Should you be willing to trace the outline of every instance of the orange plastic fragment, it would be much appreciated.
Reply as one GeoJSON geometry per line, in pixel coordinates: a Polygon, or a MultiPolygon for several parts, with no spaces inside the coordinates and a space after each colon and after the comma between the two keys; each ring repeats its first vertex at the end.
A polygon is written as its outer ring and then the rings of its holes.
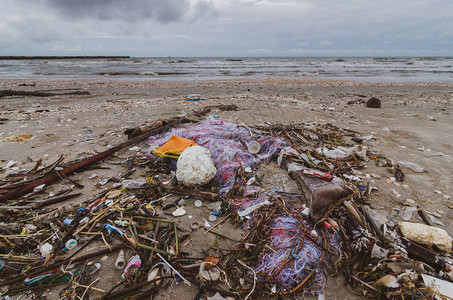
{"type": "Polygon", "coordinates": [[[211,264],[206,264],[206,269],[208,270],[214,267],[218,264],[220,259],[217,257],[209,256],[205,258],[204,257],[204,262],[208,262],[211,264]]]}
{"type": "Polygon", "coordinates": [[[173,157],[177,158],[183,151],[189,147],[197,145],[195,141],[176,136],[172,136],[164,145],[153,150],[152,149],[152,153],[158,156],[163,157],[173,157]]]}

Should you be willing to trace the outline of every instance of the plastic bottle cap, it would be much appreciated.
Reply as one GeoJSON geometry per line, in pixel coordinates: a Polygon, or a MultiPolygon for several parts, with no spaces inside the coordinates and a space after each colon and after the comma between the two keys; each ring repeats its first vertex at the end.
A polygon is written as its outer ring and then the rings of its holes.
{"type": "Polygon", "coordinates": [[[217,220],[217,217],[214,215],[210,215],[209,217],[209,221],[213,222],[217,220]]]}
{"type": "Polygon", "coordinates": [[[252,141],[247,144],[248,151],[253,154],[256,154],[260,152],[261,147],[259,143],[255,141],[252,141]]]}
{"type": "Polygon", "coordinates": [[[76,247],[78,243],[77,242],[75,239],[71,239],[67,241],[65,245],[65,248],[69,250],[70,250],[76,247]]]}
{"type": "Polygon", "coordinates": [[[202,202],[201,200],[196,200],[194,204],[195,204],[195,207],[201,207],[203,203],[202,202]]]}
{"type": "Polygon", "coordinates": [[[52,251],[53,247],[51,244],[47,243],[43,244],[45,245],[42,245],[40,249],[41,253],[42,256],[46,256],[52,251]]]}

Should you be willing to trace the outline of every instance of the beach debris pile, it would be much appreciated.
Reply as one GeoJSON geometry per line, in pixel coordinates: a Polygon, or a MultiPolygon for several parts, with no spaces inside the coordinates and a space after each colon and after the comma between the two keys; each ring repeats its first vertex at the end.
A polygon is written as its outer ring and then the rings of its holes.
{"type": "Polygon", "coordinates": [[[210,107],[191,115],[154,121],[141,127],[127,130],[128,140],[105,151],[78,161],[66,162],[63,156],[45,167],[40,159],[31,170],[21,171],[14,162],[9,162],[0,183],[0,284],[2,296],[26,295],[30,297],[56,293],[60,299],[143,299],[160,295],[177,284],[197,287],[198,292],[193,299],[251,299],[255,297],[280,297],[303,295],[322,296],[330,276],[342,274],[348,284],[366,298],[417,299],[451,299],[453,275],[452,240],[436,219],[419,208],[409,205],[397,210],[393,217],[373,207],[367,198],[376,189],[364,180],[366,165],[373,164],[391,171],[395,182],[404,181],[404,174],[399,165],[364,144],[372,137],[326,124],[305,123],[291,124],[268,124],[252,127],[242,126],[209,116],[210,107]],[[78,193],[82,185],[70,178],[71,173],[101,168],[101,164],[120,167],[124,171],[101,182],[90,195],[78,193]],[[124,158],[113,154],[146,140],[146,151],[124,158]],[[139,168],[144,175],[137,176],[139,168]]]}

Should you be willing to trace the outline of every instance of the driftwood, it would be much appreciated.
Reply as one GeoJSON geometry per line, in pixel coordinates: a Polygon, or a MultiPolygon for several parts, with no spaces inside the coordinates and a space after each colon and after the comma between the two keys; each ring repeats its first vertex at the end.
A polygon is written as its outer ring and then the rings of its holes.
{"type": "Polygon", "coordinates": [[[405,238],[401,238],[402,245],[406,250],[409,256],[415,259],[417,259],[426,263],[433,267],[437,270],[441,270],[445,268],[447,264],[438,254],[420,245],[405,238]]]}
{"type": "MultiPolygon", "coordinates": [[[[128,139],[131,139],[144,133],[148,131],[159,127],[162,126],[162,121],[158,120],[154,121],[147,122],[139,126],[133,128],[129,128],[124,131],[124,134],[128,135],[128,139]]],[[[241,109],[237,106],[233,104],[229,105],[220,105],[205,106],[202,111],[207,110],[215,109],[217,108],[223,111],[236,111],[241,109]]]]}
{"type": "Polygon", "coordinates": [[[142,126],[127,129],[123,132],[128,136],[128,139],[131,139],[138,136],[142,135],[142,134],[151,130],[153,130],[162,126],[163,126],[163,123],[161,121],[157,120],[142,125],[142,126]]]}
{"type": "Polygon", "coordinates": [[[36,208],[39,208],[65,201],[66,200],[71,199],[78,196],[82,195],[82,193],[78,193],[74,194],[71,194],[63,196],[55,197],[45,200],[41,202],[37,202],[35,205],[36,208]]]}
{"type": "MultiPolygon", "coordinates": [[[[99,161],[112,154],[120,150],[143,140],[152,135],[160,133],[182,123],[189,122],[188,118],[184,117],[170,122],[165,125],[146,132],[134,138],[124,142],[103,152],[97,154],[93,156],[80,161],[57,172],[53,172],[39,179],[33,181],[22,187],[12,190],[5,194],[0,196],[0,203],[10,199],[13,199],[32,191],[36,187],[43,184],[47,184],[61,178],[61,175],[67,175],[75,172],[95,162],[99,161]]],[[[210,112],[210,109],[206,109],[193,114],[198,117],[204,115],[210,112]]]]}
{"type": "Polygon", "coordinates": [[[5,90],[1,90],[0,93],[0,98],[7,97],[15,96],[30,97],[47,97],[65,95],[89,95],[91,94],[87,91],[77,91],[60,93],[56,93],[37,91],[21,91],[5,90]]]}

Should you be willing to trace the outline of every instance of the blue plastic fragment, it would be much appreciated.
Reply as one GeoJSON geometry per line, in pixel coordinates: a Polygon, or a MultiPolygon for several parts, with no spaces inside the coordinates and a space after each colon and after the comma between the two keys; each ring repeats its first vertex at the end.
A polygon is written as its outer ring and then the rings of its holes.
{"type": "Polygon", "coordinates": [[[111,231],[115,231],[117,232],[121,235],[125,234],[124,233],[123,231],[114,226],[110,224],[104,224],[104,226],[108,231],[110,235],[113,232],[111,231]]]}
{"type": "Polygon", "coordinates": [[[368,188],[367,187],[363,185],[359,185],[358,188],[360,191],[364,191],[368,188]]]}
{"type": "Polygon", "coordinates": [[[78,218],[85,214],[86,210],[85,208],[80,208],[77,210],[76,217],[74,218],[78,218]]]}
{"type": "Polygon", "coordinates": [[[291,254],[294,259],[299,259],[299,256],[293,252],[295,251],[295,250],[299,248],[300,243],[298,241],[297,244],[296,248],[292,249],[291,254]]]}
{"type": "Polygon", "coordinates": [[[66,218],[63,220],[63,224],[68,226],[72,224],[71,223],[75,220],[74,219],[66,218]]]}

